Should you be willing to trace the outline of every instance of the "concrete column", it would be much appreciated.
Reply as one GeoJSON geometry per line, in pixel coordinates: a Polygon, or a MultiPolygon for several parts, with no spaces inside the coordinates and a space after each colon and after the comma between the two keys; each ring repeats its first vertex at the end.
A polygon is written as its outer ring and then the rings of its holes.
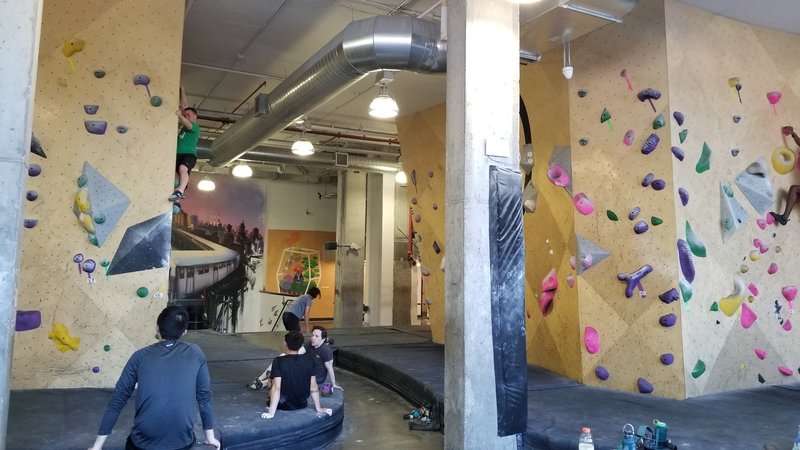
{"type": "MultiPolygon", "coordinates": [[[[20,242],[23,232],[23,201],[27,176],[26,162],[30,147],[33,103],[36,86],[36,74],[43,2],[39,0],[0,2],[0,99],[0,156],[0,210],[4,211],[0,219],[0,253],[6,256],[0,260],[0,448],[5,448],[9,402],[9,394],[16,312],[16,297],[18,289],[18,270],[21,251],[20,242]]],[[[36,233],[35,227],[27,232],[36,233]]]]}
{"type": "Polygon", "coordinates": [[[366,222],[366,174],[362,172],[341,171],[338,178],[337,219],[337,243],[345,245],[355,244],[359,249],[341,247],[337,251],[336,289],[337,293],[334,305],[334,323],[337,328],[348,327],[362,327],[364,288],[364,266],[366,222]]]}
{"type": "Polygon", "coordinates": [[[448,3],[448,32],[446,152],[446,229],[445,384],[445,447],[449,449],[480,448],[515,449],[519,435],[498,437],[495,381],[493,365],[490,299],[490,259],[488,203],[490,165],[516,165],[518,143],[519,41],[519,8],[510,1],[484,0],[463,0],[448,3]]]}
{"type": "Polygon", "coordinates": [[[370,309],[367,316],[369,326],[387,326],[392,324],[393,274],[393,249],[394,207],[394,174],[369,173],[367,177],[366,252],[365,278],[366,304],[370,309]]]}
{"type": "Polygon", "coordinates": [[[407,238],[408,228],[408,218],[407,187],[395,183],[394,230],[393,228],[394,239],[393,288],[392,319],[393,325],[410,325],[412,310],[411,274],[408,256],[407,238]]]}

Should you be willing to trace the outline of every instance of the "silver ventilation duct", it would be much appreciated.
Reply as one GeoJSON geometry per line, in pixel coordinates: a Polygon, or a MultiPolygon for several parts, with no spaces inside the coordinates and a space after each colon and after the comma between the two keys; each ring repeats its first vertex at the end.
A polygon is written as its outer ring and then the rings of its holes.
{"type": "Polygon", "coordinates": [[[436,23],[410,17],[396,16],[379,16],[350,23],[347,27],[266,96],[262,96],[257,104],[224,133],[212,143],[209,164],[216,166],[226,165],[305,114],[339,94],[371,72],[382,70],[399,70],[423,73],[444,72],[446,68],[446,43],[439,40],[440,26],[436,23]]]}

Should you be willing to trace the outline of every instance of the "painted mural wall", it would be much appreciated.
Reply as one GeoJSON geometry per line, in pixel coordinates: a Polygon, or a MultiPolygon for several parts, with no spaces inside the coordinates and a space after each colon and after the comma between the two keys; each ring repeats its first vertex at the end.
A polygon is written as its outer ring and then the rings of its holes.
{"type": "Polygon", "coordinates": [[[33,129],[47,157],[31,155],[29,188],[26,218],[32,219],[23,239],[18,300],[18,316],[12,370],[12,388],[112,387],[131,352],[154,341],[155,319],[166,303],[169,250],[169,225],[172,205],[165,199],[172,189],[177,128],[175,113],[178,102],[183,7],[180,3],[124,0],[114,2],[66,0],[44,4],[33,129]],[[144,251],[137,235],[147,235],[156,250],[144,251]]]}

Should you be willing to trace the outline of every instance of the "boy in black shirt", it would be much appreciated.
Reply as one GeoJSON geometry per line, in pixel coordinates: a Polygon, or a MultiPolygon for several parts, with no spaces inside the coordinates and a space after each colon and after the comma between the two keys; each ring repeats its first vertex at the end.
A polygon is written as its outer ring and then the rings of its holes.
{"type": "Polygon", "coordinates": [[[307,407],[307,399],[310,394],[314,403],[315,410],[320,413],[332,414],[332,410],[320,407],[320,396],[314,372],[314,360],[306,355],[299,355],[298,350],[303,346],[304,336],[298,331],[290,331],[285,336],[286,354],[278,357],[273,361],[271,373],[272,384],[268,412],[262,414],[262,418],[269,419],[274,417],[277,409],[288,410],[295,410],[307,407]]]}

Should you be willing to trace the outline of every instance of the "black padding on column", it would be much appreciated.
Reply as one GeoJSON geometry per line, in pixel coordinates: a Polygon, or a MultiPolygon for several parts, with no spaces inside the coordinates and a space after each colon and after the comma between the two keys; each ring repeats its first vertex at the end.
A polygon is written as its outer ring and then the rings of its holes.
{"type": "Polygon", "coordinates": [[[498,429],[498,436],[506,436],[525,432],[527,423],[527,371],[525,325],[524,282],[525,260],[522,214],[522,176],[520,172],[490,165],[489,228],[490,240],[491,296],[492,336],[493,343],[498,429]]]}

